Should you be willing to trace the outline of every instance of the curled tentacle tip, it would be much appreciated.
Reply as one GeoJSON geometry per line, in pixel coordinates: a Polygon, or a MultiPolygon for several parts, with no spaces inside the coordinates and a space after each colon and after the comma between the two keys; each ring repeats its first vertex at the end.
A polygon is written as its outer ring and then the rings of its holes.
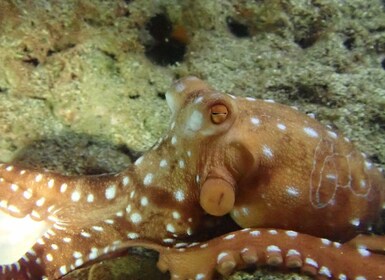
{"type": "Polygon", "coordinates": [[[218,178],[210,178],[205,181],[202,187],[200,194],[200,204],[203,209],[209,214],[215,216],[221,216],[225,215],[230,212],[233,208],[235,200],[235,195],[233,186],[225,180],[218,178]]]}

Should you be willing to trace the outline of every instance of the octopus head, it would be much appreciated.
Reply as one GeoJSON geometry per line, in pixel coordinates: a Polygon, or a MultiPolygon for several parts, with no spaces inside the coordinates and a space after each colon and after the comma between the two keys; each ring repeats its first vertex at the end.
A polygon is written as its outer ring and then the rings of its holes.
{"type": "Polygon", "coordinates": [[[252,158],[249,152],[241,144],[234,141],[237,132],[234,128],[238,114],[239,109],[234,99],[229,95],[218,92],[202,81],[195,77],[187,77],[176,82],[172,91],[166,94],[166,99],[173,115],[173,122],[171,126],[181,143],[181,147],[194,149],[194,153],[197,157],[193,159],[196,166],[197,183],[199,187],[199,202],[201,206],[209,215],[222,216],[227,214],[233,209],[236,196],[236,182],[240,178],[242,171],[248,163],[248,159],[252,158]]]}

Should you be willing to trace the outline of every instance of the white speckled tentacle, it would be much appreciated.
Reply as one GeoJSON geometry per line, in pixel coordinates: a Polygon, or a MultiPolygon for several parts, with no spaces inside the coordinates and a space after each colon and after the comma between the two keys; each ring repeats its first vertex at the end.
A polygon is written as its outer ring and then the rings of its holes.
{"type": "MultiPolygon", "coordinates": [[[[88,214],[89,210],[114,205],[111,210],[111,214],[115,212],[115,209],[122,208],[123,203],[118,203],[126,199],[127,190],[130,180],[128,176],[114,175],[86,176],[68,176],[46,171],[40,172],[29,170],[25,170],[13,165],[2,164],[0,167],[0,209],[12,216],[20,218],[29,215],[33,220],[38,221],[48,220],[54,223],[60,223],[60,217],[74,216],[74,222],[83,218],[82,214],[88,214]]],[[[72,223],[67,219],[66,223],[72,223]]],[[[84,217],[84,219],[89,219],[89,217],[84,217]]]]}
{"type": "Polygon", "coordinates": [[[198,221],[191,211],[185,211],[184,206],[172,192],[168,192],[150,184],[146,184],[146,177],[149,173],[143,172],[144,178],[138,179],[136,173],[140,173],[138,163],[135,167],[135,173],[129,168],[121,173],[96,176],[82,176],[72,177],[46,172],[38,173],[31,171],[24,171],[20,177],[20,171],[16,166],[4,165],[0,171],[2,188],[7,190],[0,191],[0,197],[4,202],[3,209],[5,218],[9,217],[20,223],[19,227],[12,227],[13,233],[6,231],[0,233],[0,240],[13,237],[16,231],[23,232],[23,228],[34,229],[34,235],[28,238],[28,243],[24,240],[18,244],[18,249],[12,259],[6,258],[1,262],[1,257],[7,257],[14,248],[8,244],[0,244],[0,266],[4,277],[19,279],[38,279],[42,276],[57,278],[75,269],[83,264],[100,256],[118,250],[123,242],[140,238],[162,241],[168,244],[172,243],[181,235],[192,235],[193,221],[198,221]],[[145,224],[150,228],[157,227],[156,232],[150,231],[142,225],[152,217],[154,212],[163,217],[145,224]],[[12,215],[9,206],[9,201],[22,210],[16,215],[12,215]],[[32,196],[27,199],[22,197],[27,185],[30,186],[32,196]],[[47,214],[37,217],[32,214],[38,209],[47,214]],[[9,188],[12,184],[18,186],[14,194],[9,188]],[[165,198],[166,202],[159,200],[157,195],[165,198]],[[152,190],[157,189],[156,196],[152,190]],[[41,223],[44,227],[38,227],[41,223]]]}
{"type": "Polygon", "coordinates": [[[53,182],[50,178],[44,177],[43,172],[39,172],[27,171],[16,166],[8,164],[0,164],[0,209],[14,217],[23,217],[30,214],[32,215],[32,211],[35,210],[33,217],[36,220],[44,220],[47,215],[47,203],[48,195],[44,192],[43,183],[46,183],[47,189],[53,188],[53,182]]]}
{"type": "MultiPolygon", "coordinates": [[[[43,263],[43,253],[51,249],[56,250],[63,245],[71,249],[76,241],[84,246],[85,242],[71,238],[72,242],[65,242],[69,240],[64,234],[72,235],[81,234],[76,232],[89,226],[94,235],[106,234],[105,241],[113,235],[104,233],[107,228],[112,227],[115,217],[120,218],[117,213],[126,207],[130,190],[132,186],[129,174],[104,175],[96,176],[66,176],[49,172],[38,172],[21,169],[13,165],[0,164],[0,171],[0,222],[0,264],[2,273],[18,273],[17,279],[27,277],[23,267],[27,267],[38,272],[27,272],[33,275],[40,272],[36,267],[43,263]],[[36,243],[34,252],[39,252],[37,261],[32,266],[34,255],[23,255],[36,243]],[[57,238],[63,236],[62,240],[58,240],[50,245],[46,243],[51,241],[50,236],[57,238]]],[[[52,266],[49,259],[47,259],[47,267],[52,266]]],[[[83,237],[87,237],[87,232],[81,232],[83,237]]],[[[131,237],[126,235],[126,239],[131,237]]],[[[64,250],[59,250],[63,254],[64,250]]]]}
{"type": "Polygon", "coordinates": [[[122,241],[135,237],[127,228],[127,232],[118,232],[112,223],[107,220],[106,221],[87,227],[79,229],[76,231],[72,230],[64,231],[56,230],[53,228],[49,229],[37,242],[19,261],[9,265],[1,266],[2,271],[0,274],[0,279],[6,278],[23,279],[38,279],[46,277],[49,279],[57,279],[87,262],[96,259],[102,255],[114,252],[120,248],[122,241]]]}
{"type": "Polygon", "coordinates": [[[280,269],[297,269],[318,279],[381,279],[385,275],[384,256],[373,254],[363,248],[356,248],[326,239],[322,239],[292,231],[260,229],[245,229],[213,239],[206,243],[170,249],[160,249],[160,254],[158,266],[162,271],[170,271],[171,276],[177,279],[212,279],[215,272],[225,275],[229,275],[235,270],[257,265],[266,265],[280,269]],[[342,260],[341,255],[345,256],[342,260]]]}

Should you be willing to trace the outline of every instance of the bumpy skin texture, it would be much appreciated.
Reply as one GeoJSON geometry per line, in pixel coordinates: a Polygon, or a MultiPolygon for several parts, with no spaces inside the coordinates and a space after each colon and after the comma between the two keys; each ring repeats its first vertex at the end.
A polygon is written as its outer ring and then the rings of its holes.
{"type": "MultiPolygon", "coordinates": [[[[24,254],[18,261],[0,266],[0,279],[22,279],[57,278],[92,260],[130,246],[144,246],[160,252],[159,269],[169,270],[172,279],[212,279],[216,272],[226,275],[237,269],[256,264],[265,264],[282,268],[298,268],[317,277],[341,279],[382,279],[385,275],[385,257],[373,254],[363,247],[370,243],[370,249],[384,248],[384,238],[377,239],[373,245],[370,238],[342,245],[331,241],[345,242],[366,231],[378,222],[384,205],[385,183],[382,174],[340,134],[292,108],[266,100],[236,97],[218,92],[196,77],[188,77],[175,83],[173,90],[165,96],[173,114],[169,131],[152,148],[127,169],[117,174],[70,177],[44,171],[26,170],[8,163],[0,165],[0,206],[6,215],[21,219],[29,215],[33,223],[42,225],[42,233],[32,247],[25,246],[24,254]],[[191,244],[201,232],[212,232],[220,227],[223,232],[227,214],[242,228],[255,228],[239,231],[201,244],[191,244]]],[[[0,231],[0,239],[10,238],[0,231]]]]}

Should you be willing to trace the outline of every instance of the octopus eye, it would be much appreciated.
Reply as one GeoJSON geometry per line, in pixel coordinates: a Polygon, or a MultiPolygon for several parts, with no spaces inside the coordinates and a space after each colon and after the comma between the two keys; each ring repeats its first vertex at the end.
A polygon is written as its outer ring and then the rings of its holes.
{"type": "Polygon", "coordinates": [[[228,109],[225,105],[221,104],[216,104],[211,107],[211,119],[214,124],[220,124],[224,122],[227,119],[228,115],[228,109]]]}

